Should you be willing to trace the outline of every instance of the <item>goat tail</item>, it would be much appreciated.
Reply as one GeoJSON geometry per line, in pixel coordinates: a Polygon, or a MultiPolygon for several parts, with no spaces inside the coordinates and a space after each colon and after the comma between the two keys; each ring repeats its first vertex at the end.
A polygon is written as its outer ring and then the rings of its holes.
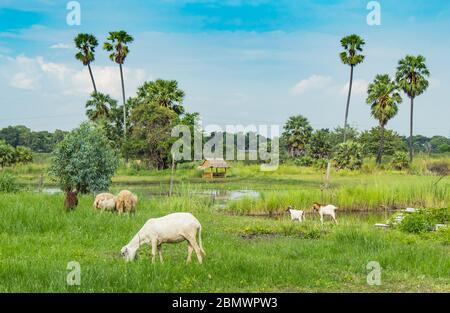
{"type": "Polygon", "coordinates": [[[202,242],[202,238],[201,234],[202,230],[201,224],[198,229],[199,245],[201,251],[204,257],[205,255],[206,257],[206,254],[203,248],[202,242]]]}

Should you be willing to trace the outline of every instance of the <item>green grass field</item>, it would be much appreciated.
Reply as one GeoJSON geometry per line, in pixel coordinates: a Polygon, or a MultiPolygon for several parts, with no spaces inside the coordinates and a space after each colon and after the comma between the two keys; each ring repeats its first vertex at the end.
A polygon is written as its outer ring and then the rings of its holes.
{"type": "MultiPolygon", "coordinates": [[[[408,234],[395,229],[383,230],[374,228],[374,223],[383,223],[393,213],[387,210],[409,206],[435,208],[450,207],[450,180],[446,178],[435,184],[437,178],[423,172],[422,160],[417,160],[413,172],[395,172],[368,167],[358,172],[332,171],[331,188],[321,192],[320,187],[324,178],[323,171],[284,164],[277,172],[261,173],[255,165],[234,164],[229,178],[212,182],[199,179],[195,169],[187,167],[176,172],[174,197],[166,197],[171,171],[151,172],[121,168],[113,180],[112,192],[125,188],[139,194],[140,202],[136,216],[120,216],[116,214],[95,212],[92,208],[93,195],[81,196],[78,208],[70,214],[63,209],[63,195],[37,192],[39,176],[46,171],[47,161],[43,157],[43,161],[10,169],[18,178],[22,191],[17,193],[0,193],[0,292],[319,292],[450,292],[450,235],[448,230],[437,233],[408,234]],[[173,212],[192,212],[203,224],[203,241],[207,255],[203,266],[195,262],[186,266],[187,243],[163,246],[164,264],[150,264],[150,247],[141,247],[137,262],[127,264],[119,257],[119,251],[149,218],[161,216],[173,212]],[[320,225],[318,216],[309,211],[313,201],[331,202],[342,208],[338,213],[339,226],[327,221],[324,227],[320,225]],[[287,215],[279,215],[289,203],[308,211],[307,221],[302,224],[291,222],[287,215]],[[382,267],[382,285],[368,286],[366,279],[369,271],[366,267],[369,261],[379,262],[382,267]],[[81,286],[67,286],[67,263],[75,260],[81,264],[81,286]],[[227,200],[229,190],[252,190],[260,194],[258,198],[245,197],[233,200],[227,200]],[[220,193],[225,193],[225,202],[220,202],[220,193]],[[211,191],[219,193],[218,197],[210,196],[211,191]]],[[[52,182],[45,176],[44,185],[52,188],[52,182]]]]}

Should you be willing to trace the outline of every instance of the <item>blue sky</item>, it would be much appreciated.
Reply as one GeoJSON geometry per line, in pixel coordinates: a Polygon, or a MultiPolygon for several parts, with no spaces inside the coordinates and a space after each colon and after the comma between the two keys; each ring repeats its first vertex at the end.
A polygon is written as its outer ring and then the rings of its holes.
{"type": "MultiPolygon", "coordinates": [[[[0,127],[12,124],[23,124],[37,130],[72,129],[84,119],[84,105],[91,89],[88,73],[74,58],[73,38],[79,32],[91,32],[103,43],[109,30],[125,29],[135,37],[125,69],[126,96],[132,96],[138,86],[146,80],[159,78],[177,79],[187,95],[185,105],[188,110],[200,112],[205,124],[283,124],[290,115],[301,114],[306,116],[316,128],[333,128],[343,123],[349,69],[340,63],[338,55],[341,50],[338,40],[346,34],[357,33],[366,40],[365,53],[366,61],[355,70],[355,88],[350,110],[350,123],[363,130],[377,124],[369,115],[369,107],[364,103],[367,85],[377,73],[394,74],[398,60],[408,54],[423,54],[432,73],[429,90],[416,100],[415,133],[450,136],[450,80],[448,76],[450,44],[447,33],[450,25],[450,2],[445,0],[380,0],[382,21],[381,26],[369,26],[366,21],[368,1],[362,0],[278,0],[223,0],[81,1],[81,26],[69,26],[66,22],[68,1],[48,0],[0,0],[0,127]]],[[[108,60],[106,53],[99,48],[93,70],[100,90],[120,99],[120,86],[117,67],[108,60]]],[[[408,101],[405,97],[398,116],[387,125],[402,134],[408,133],[408,101]]]]}

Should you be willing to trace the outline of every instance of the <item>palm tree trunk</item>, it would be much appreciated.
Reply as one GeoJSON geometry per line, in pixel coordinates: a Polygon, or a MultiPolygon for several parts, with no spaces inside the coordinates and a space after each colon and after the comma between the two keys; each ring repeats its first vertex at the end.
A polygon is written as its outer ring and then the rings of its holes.
{"type": "Polygon", "coordinates": [[[123,73],[122,64],[119,63],[121,79],[122,90],[123,102],[123,108],[124,128],[124,141],[125,163],[128,164],[128,152],[126,142],[127,129],[126,118],[126,104],[125,91],[123,73]]]}
{"type": "Polygon", "coordinates": [[[413,115],[414,103],[414,99],[415,98],[411,97],[411,104],[410,121],[410,131],[409,146],[410,162],[414,161],[413,160],[413,115]]]}
{"type": "Polygon", "coordinates": [[[385,129],[384,125],[380,125],[380,145],[379,150],[377,155],[377,159],[376,162],[378,166],[381,166],[382,160],[382,156],[384,148],[385,134],[385,129]]]}
{"type": "Polygon", "coordinates": [[[353,77],[354,66],[353,65],[351,66],[350,79],[349,88],[347,101],[346,108],[345,118],[344,129],[344,142],[346,142],[347,136],[348,118],[349,112],[349,108],[351,96],[352,89],[353,77]]]}
{"type": "Polygon", "coordinates": [[[87,64],[90,75],[92,82],[94,90],[94,93],[97,94],[97,90],[95,82],[91,68],[89,63],[87,64]]]}

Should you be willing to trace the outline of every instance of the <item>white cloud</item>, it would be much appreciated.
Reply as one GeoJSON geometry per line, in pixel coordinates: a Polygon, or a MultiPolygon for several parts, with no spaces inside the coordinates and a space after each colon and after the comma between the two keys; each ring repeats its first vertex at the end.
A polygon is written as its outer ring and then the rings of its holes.
{"type": "Polygon", "coordinates": [[[19,89],[30,90],[35,90],[37,87],[37,83],[36,79],[31,77],[25,73],[23,72],[19,72],[14,75],[11,80],[10,85],[14,87],[19,89]]]}
{"type": "Polygon", "coordinates": [[[50,48],[53,49],[70,49],[70,46],[68,44],[60,43],[56,43],[58,44],[51,45],[50,48]]]}
{"type": "MultiPolygon", "coordinates": [[[[21,55],[14,58],[10,57],[2,57],[0,60],[0,71],[3,75],[0,78],[6,83],[15,88],[29,90],[37,90],[46,94],[70,96],[75,95],[87,95],[91,93],[93,89],[88,69],[80,66],[75,68],[63,63],[48,62],[41,56],[31,58],[21,55]]],[[[92,69],[97,88],[100,92],[107,93],[119,100],[121,96],[121,84],[118,66],[97,66],[93,65],[92,69]]],[[[133,95],[139,86],[145,81],[151,79],[144,69],[124,67],[124,76],[127,97],[133,95]]]]}
{"type": "MultiPolygon", "coordinates": [[[[353,81],[352,88],[352,94],[355,95],[360,95],[358,96],[364,95],[367,93],[367,89],[369,84],[366,80],[362,79],[357,79],[353,81]]],[[[340,94],[343,95],[348,95],[349,83],[346,83],[340,90],[340,94]]]]}
{"type": "Polygon", "coordinates": [[[330,76],[326,76],[318,75],[315,74],[306,79],[302,80],[292,88],[291,92],[296,95],[304,94],[305,93],[309,91],[324,88],[330,85],[332,79],[330,76]]]}

